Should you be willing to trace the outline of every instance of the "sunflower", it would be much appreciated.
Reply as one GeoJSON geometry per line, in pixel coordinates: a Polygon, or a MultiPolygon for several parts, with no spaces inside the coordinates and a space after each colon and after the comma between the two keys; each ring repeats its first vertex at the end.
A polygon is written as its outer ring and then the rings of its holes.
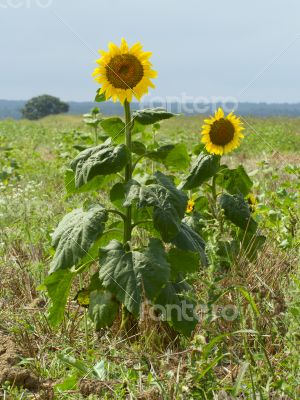
{"type": "Polygon", "coordinates": [[[240,146],[240,139],[245,136],[241,133],[244,129],[241,120],[236,116],[232,112],[225,117],[224,112],[220,107],[215,113],[215,115],[209,118],[204,120],[205,123],[202,127],[202,138],[201,142],[205,144],[206,149],[209,153],[221,155],[225,154],[230,152],[236,148],[240,146]]]}
{"type": "Polygon", "coordinates": [[[247,197],[247,201],[249,206],[250,212],[253,213],[256,211],[257,203],[258,203],[256,198],[251,192],[247,197]]]}
{"type": "Polygon", "coordinates": [[[126,99],[129,103],[132,99],[133,95],[139,100],[144,94],[148,93],[148,87],[155,87],[150,78],[157,78],[157,72],[151,69],[152,65],[149,59],[152,53],[143,51],[142,46],[139,42],[134,44],[130,49],[125,39],[122,39],[120,48],[113,43],[109,43],[109,52],[99,51],[102,56],[97,62],[99,66],[94,70],[93,75],[96,81],[102,85],[99,94],[105,93],[106,99],[112,98],[114,102],[119,99],[122,104],[126,99]]]}
{"type": "Polygon", "coordinates": [[[190,199],[191,200],[188,200],[187,208],[186,209],[186,213],[188,213],[188,214],[193,212],[195,206],[195,202],[194,201],[190,199]]]}

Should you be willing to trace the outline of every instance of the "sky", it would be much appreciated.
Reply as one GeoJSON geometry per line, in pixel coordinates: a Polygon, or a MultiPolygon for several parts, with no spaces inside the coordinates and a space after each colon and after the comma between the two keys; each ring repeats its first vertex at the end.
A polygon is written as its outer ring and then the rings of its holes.
{"type": "Polygon", "coordinates": [[[198,98],[212,101],[217,98],[233,98],[239,101],[270,102],[300,102],[300,0],[216,0],[212,1],[192,0],[25,0],[0,0],[0,47],[1,51],[0,66],[0,99],[26,99],[45,93],[57,96],[66,101],[88,101],[93,100],[97,85],[90,76],[96,64],[97,49],[106,49],[109,40],[119,44],[123,36],[131,45],[140,40],[145,50],[154,52],[151,61],[158,72],[158,77],[155,81],[156,89],[151,91],[151,96],[184,99],[198,98]]]}

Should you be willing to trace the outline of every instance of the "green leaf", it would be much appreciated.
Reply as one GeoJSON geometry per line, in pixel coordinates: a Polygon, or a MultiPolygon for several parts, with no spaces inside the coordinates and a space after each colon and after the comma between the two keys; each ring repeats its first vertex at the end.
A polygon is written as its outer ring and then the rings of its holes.
{"type": "Polygon", "coordinates": [[[124,206],[123,205],[125,198],[126,193],[125,186],[125,185],[119,182],[120,183],[116,183],[112,188],[110,192],[110,199],[113,204],[118,208],[120,209],[124,206]]]}
{"type": "Polygon", "coordinates": [[[112,240],[107,247],[101,249],[99,254],[100,268],[99,276],[103,286],[116,295],[117,299],[126,306],[129,311],[137,317],[140,313],[140,309],[145,295],[147,299],[152,300],[157,296],[160,290],[168,281],[170,274],[170,267],[166,259],[164,248],[160,240],[151,238],[147,247],[140,251],[132,251],[126,252],[122,244],[116,240],[112,240]]]}
{"type": "Polygon", "coordinates": [[[132,152],[140,156],[145,154],[146,152],[146,146],[142,143],[138,141],[133,141],[132,144],[132,152]]]}
{"type": "Polygon", "coordinates": [[[56,356],[63,362],[69,366],[70,366],[76,369],[80,374],[81,375],[86,375],[91,373],[89,366],[83,361],[81,360],[78,360],[74,357],[64,352],[61,353],[56,356]]]}
{"type": "Polygon", "coordinates": [[[107,219],[107,212],[101,205],[95,205],[87,210],[83,210],[82,208],[73,210],[71,213],[67,214],[59,224],[52,237],[52,245],[57,249],[51,264],[51,272],[61,269],[68,269],[75,265],[86,255],[93,244],[103,233],[107,219]]]}
{"type": "Polygon", "coordinates": [[[64,311],[67,301],[73,279],[76,274],[67,270],[60,270],[50,275],[45,279],[43,283],[38,289],[41,290],[47,290],[49,296],[52,302],[52,304],[49,310],[49,314],[48,318],[49,322],[52,326],[58,326],[63,319],[64,315],[64,311]]]}
{"type": "Polygon", "coordinates": [[[187,196],[176,188],[171,179],[160,172],[156,172],[154,176],[156,181],[157,182],[149,185],[141,185],[135,181],[129,182],[126,199],[124,205],[126,206],[130,205],[136,199],[138,207],[153,207],[153,223],[156,230],[160,232],[162,238],[165,242],[169,242],[179,233],[181,226],[181,221],[184,216],[188,200],[187,196]]]}
{"type": "Polygon", "coordinates": [[[226,167],[220,169],[216,182],[220,186],[224,188],[231,194],[236,194],[240,193],[247,196],[251,190],[253,183],[249,177],[243,166],[240,165],[237,169],[230,169],[226,167]]]}
{"type": "Polygon", "coordinates": [[[197,232],[196,232],[189,226],[185,222],[181,222],[180,230],[176,237],[171,242],[178,248],[185,251],[189,251],[194,253],[197,252],[200,256],[202,266],[207,266],[207,258],[205,253],[205,249],[206,245],[204,241],[197,232]]]}
{"type": "Polygon", "coordinates": [[[162,108],[155,108],[151,109],[147,109],[134,111],[132,115],[134,120],[143,125],[151,125],[162,120],[168,119],[173,117],[177,115],[170,112],[168,112],[162,108]]]}
{"type": "Polygon", "coordinates": [[[65,186],[67,193],[67,195],[77,194],[92,191],[97,191],[106,184],[107,181],[111,181],[112,177],[110,176],[96,176],[91,180],[78,188],[75,187],[75,174],[73,170],[69,169],[67,169],[65,173],[65,186]]]}
{"type": "Polygon", "coordinates": [[[190,163],[190,158],[185,144],[181,143],[175,145],[174,149],[170,151],[165,160],[164,163],[166,166],[171,167],[182,170],[187,169],[190,163]]]}
{"type": "Polygon", "coordinates": [[[168,167],[172,167],[180,169],[184,169],[188,167],[190,162],[189,154],[185,145],[183,144],[168,144],[161,147],[154,151],[147,152],[146,157],[151,159],[162,163],[168,167]]]}
{"type": "Polygon", "coordinates": [[[100,89],[98,89],[96,93],[96,95],[94,101],[97,102],[102,102],[106,101],[105,93],[101,93],[100,95],[100,89]]]}
{"type": "Polygon", "coordinates": [[[112,294],[108,291],[101,290],[101,291],[97,290],[90,293],[89,316],[94,323],[96,331],[98,331],[102,328],[109,327],[113,324],[118,314],[119,308],[119,304],[114,298],[112,294]]]}
{"type": "Polygon", "coordinates": [[[217,243],[217,250],[216,254],[219,256],[221,261],[227,263],[233,263],[236,259],[239,253],[240,249],[239,242],[236,240],[227,241],[223,240],[219,240],[217,243]]]}
{"type": "Polygon", "coordinates": [[[75,187],[79,188],[91,180],[96,176],[109,175],[119,172],[124,168],[128,160],[128,151],[125,145],[112,146],[109,140],[106,142],[98,146],[86,150],[80,153],[71,163],[71,167],[75,174],[75,187]]]}
{"type": "Polygon", "coordinates": [[[180,186],[180,189],[190,190],[198,187],[206,181],[213,177],[217,172],[219,168],[220,162],[220,157],[215,155],[208,155],[201,153],[193,163],[188,177],[184,180],[180,186]]]}
{"type": "MultiPolygon", "coordinates": [[[[193,289],[185,282],[169,282],[161,291],[155,302],[155,304],[163,307],[162,319],[166,321],[177,331],[188,337],[190,336],[198,323],[198,319],[195,313],[195,303],[191,301],[187,298],[187,293],[193,289]]],[[[162,311],[160,306],[157,310],[162,311]]]]}
{"type": "Polygon", "coordinates": [[[171,266],[172,271],[176,273],[188,273],[197,272],[199,269],[200,260],[198,252],[187,251],[176,248],[172,248],[168,253],[168,261],[171,266]]]}
{"type": "Polygon", "coordinates": [[[124,141],[125,133],[125,123],[118,117],[110,117],[112,118],[103,119],[100,124],[104,131],[112,138],[119,143],[124,141]]]}
{"type": "Polygon", "coordinates": [[[257,223],[253,219],[249,210],[249,206],[245,200],[242,195],[232,195],[225,193],[220,196],[219,200],[221,208],[224,210],[225,217],[229,220],[234,224],[244,230],[250,233],[255,233],[257,229],[257,223]]]}

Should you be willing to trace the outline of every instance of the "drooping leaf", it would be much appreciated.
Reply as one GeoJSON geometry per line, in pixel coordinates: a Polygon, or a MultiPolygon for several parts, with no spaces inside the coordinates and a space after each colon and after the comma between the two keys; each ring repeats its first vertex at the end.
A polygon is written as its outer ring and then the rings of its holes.
{"type": "Polygon", "coordinates": [[[126,199],[124,205],[130,205],[133,201],[137,201],[138,207],[153,207],[153,222],[155,229],[159,231],[163,240],[169,242],[179,233],[181,225],[181,221],[184,216],[188,200],[187,196],[176,188],[171,179],[160,172],[156,172],[154,176],[156,183],[145,185],[141,185],[135,181],[129,183],[126,199]]]}
{"type": "Polygon", "coordinates": [[[126,252],[123,246],[120,242],[113,240],[104,248],[100,249],[99,255],[100,267],[99,277],[104,287],[114,294],[120,302],[124,304],[128,310],[136,316],[139,316],[141,305],[145,297],[150,300],[154,299],[158,294],[160,290],[168,281],[170,274],[170,267],[166,259],[166,255],[162,243],[157,239],[150,239],[148,246],[140,251],[132,251],[126,252]]]}
{"type": "Polygon", "coordinates": [[[67,193],[67,195],[77,194],[92,191],[97,191],[102,187],[103,187],[108,180],[111,181],[112,177],[110,176],[96,176],[88,182],[78,188],[75,187],[75,174],[73,170],[69,169],[67,169],[65,173],[65,186],[67,193]]]}
{"type": "Polygon", "coordinates": [[[146,157],[151,159],[162,163],[168,167],[173,167],[182,170],[186,169],[189,165],[190,160],[188,152],[185,144],[180,143],[178,144],[170,144],[162,146],[157,149],[146,153],[146,157]]]}
{"type": "Polygon", "coordinates": [[[235,169],[230,169],[226,167],[220,169],[218,176],[216,181],[218,185],[224,188],[231,194],[236,194],[240,193],[246,196],[251,190],[253,183],[242,165],[235,169]]]}
{"type": "Polygon", "coordinates": [[[173,272],[178,273],[190,273],[199,271],[200,259],[199,252],[195,252],[183,250],[178,248],[172,248],[168,253],[168,258],[167,258],[173,272]]]}
{"type": "Polygon", "coordinates": [[[110,327],[113,323],[117,316],[119,308],[119,304],[110,292],[105,290],[98,290],[91,292],[90,296],[89,311],[89,316],[94,323],[96,331],[100,330],[101,328],[110,327]]]}
{"type": "Polygon", "coordinates": [[[143,125],[151,125],[162,120],[168,119],[173,117],[177,115],[176,114],[169,112],[162,108],[155,108],[151,109],[149,108],[147,109],[134,111],[132,115],[134,120],[143,125]]]}
{"type": "Polygon", "coordinates": [[[250,233],[255,233],[257,229],[257,225],[256,221],[252,218],[250,213],[249,206],[242,195],[232,195],[224,193],[220,196],[219,200],[221,208],[224,210],[225,217],[229,220],[234,224],[244,230],[250,233]]]}
{"type": "Polygon", "coordinates": [[[103,144],[86,150],[82,152],[72,161],[70,166],[75,173],[75,187],[79,188],[90,181],[95,177],[101,175],[110,175],[121,171],[127,163],[128,159],[128,151],[126,146],[124,145],[113,146],[109,140],[103,144]]]}
{"type": "Polygon", "coordinates": [[[85,375],[90,374],[91,371],[88,365],[84,361],[76,359],[76,358],[71,355],[66,353],[66,351],[63,351],[63,352],[57,355],[57,356],[59,359],[70,367],[71,365],[71,367],[76,369],[80,375],[84,376],[85,375]]]}
{"type": "Polygon", "coordinates": [[[180,170],[184,170],[188,167],[190,163],[190,159],[188,151],[185,144],[181,143],[175,145],[174,149],[169,153],[164,161],[164,163],[166,166],[175,168],[180,170]]]}
{"type": "Polygon", "coordinates": [[[175,145],[173,144],[168,144],[162,146],[157,149],[148,151],[147,154],[147,158],[149,158],[152,160],[160,162],[163,162],[171,151],[175,148],[175,145]]]}
{"type": "Polygon", "coordinates": [[[56,251],[51,264],[51,272],[61,269],[68,269],[75,265],[86,255],[93,244],[103,233],[107,219],[107,212],[101,205],[95,205],[87,210],[83,210],[82,208],[73,210],[71,213],[67,214],[59,224],[52,237],[52,244],[56,251]]]}
{"type": "Polygon", "coordinates": [[[142,143],[138,141],[133,141],[132,144],[132,152],[140,156],[145,154],[146,152],[146,146],[142,143]]]}
{"type": "Polygon", "coordinates": [[[162,312],[162,319],[166,321],[178,332],[188,337],[190,336],[198,323],[198,319],[195,310],[195,303],[190,300],[187,296],[187,293],[193,289],[185,282],[169,282],[161,291],[155,302],[156,305],[159,305],[158,310],[162,312]]]}
{"type": "Polygon", "coordinates": [[[39,290],[47,290],[49,296],[51,300],[52,304],[49,310],[49,314],[48,318],[49,322],[52,326],[58,326],[61,322],[63,320],[65,308],[70,290],[72,281],[76,274],[67,270],[60,270],[53,273],[46,278],[43,283],[39,288],[39,290]]]}
{"type": "Polygon", "coordinates": [[[220,157],[215,155],[209,155],[201,153],[193,163],[189,174],[185,180],[184,180],[180,186],[181,189],[190,190],[198,187],[206,181],[213,177],[219,169],[220,161],[220,157]]]}
{"type": "Polygon", "coordinates": [[[206,245],[204,241],[197,232],[196,232],[189,226],[184,222],[182,222],[180,228],[178,235],[171,242],[178,248],[185,251],[198,252],[200,256],[201,264],[206,267],[207,264],[207,258],[205,252],[205,247],[206,245]]]}
{"type": "Polygon", "coordinates": [[[115,142],[119,142],[117,143],[124,142],[125,132],[125,124],[120,118],[116,117],[110,117],[112,118],[107,118],[102,120],[100,124],[102,128],[114,141],[115,142]]]}

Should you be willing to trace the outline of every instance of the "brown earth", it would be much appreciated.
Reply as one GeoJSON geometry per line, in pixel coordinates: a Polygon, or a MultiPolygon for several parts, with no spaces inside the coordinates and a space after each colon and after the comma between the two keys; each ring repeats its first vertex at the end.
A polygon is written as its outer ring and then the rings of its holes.
{"type": "Polygon", "coordinates": [[[17,347],[7,333],[0,331],[0,385],[8,382],[12,385],[24,388],[33,391],[38,391],[40,387],[40,383],[38,378],[34,376],[31,372],[24,368],[18,366],[20,359],[20,353],[17,348],[17,347]]]}

